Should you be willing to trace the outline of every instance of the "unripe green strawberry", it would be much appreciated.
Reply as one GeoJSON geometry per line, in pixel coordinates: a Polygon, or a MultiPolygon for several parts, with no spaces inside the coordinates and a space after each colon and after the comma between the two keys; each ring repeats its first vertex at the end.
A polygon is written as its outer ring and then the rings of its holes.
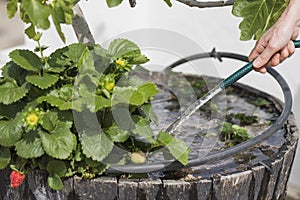
{"type": "Polygon", "coordinates": [[[132,162],[137,164],[141,164],[146,162],[146,158],[145,154],[141,151],[137,152],[135,152],[131,154],[131,160],[132,162]]]}
{"type": "Polygon", "coordinates": [[[22,173],[16,171],[12,171],[11,175],[10,173],[10,178],[11,186],[12,188],[16,188],[20,186],[22,183],[25,177],[26,176],[22,173]]]}

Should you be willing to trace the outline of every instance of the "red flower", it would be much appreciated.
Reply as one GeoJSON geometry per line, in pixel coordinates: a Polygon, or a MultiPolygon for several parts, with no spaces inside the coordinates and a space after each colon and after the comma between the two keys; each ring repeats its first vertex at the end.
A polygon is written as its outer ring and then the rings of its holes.
{"type": "Polygon", "coordinates": [[[16,171],[12,171],[11,175],[10,173],[10,178],[11,186],[12,188],[16,188],[20,186],[22,183],[25,177],[26,176],[22,173],[16,171]]]}

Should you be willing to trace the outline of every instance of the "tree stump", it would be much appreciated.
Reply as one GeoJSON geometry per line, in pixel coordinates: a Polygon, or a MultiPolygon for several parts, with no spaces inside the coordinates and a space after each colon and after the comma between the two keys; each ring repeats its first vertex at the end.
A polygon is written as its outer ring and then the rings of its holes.
{"type": "MultiPolygon", "coordinates": [[[[207,164],[187,169],[185,174],[180,177],[166,177],[154,180],[146,178],[132,179],[123,179],[113,175],[100,177],[92,179],[86,179],[76,176],[63,179],[64,187],[62,191],[56,191],[49,188],[47,182],[47,175],[44,171],[35,170],[26,176],[24,182],[19,188],[15,189],[10,188],[9,173],[10,175],[11,169],[0,170],[0,200],[75,200],[79,199],[90,200],[141,199],[173,200],[174,199],[195,199],[204,200],[208,199],[227,200],[276,200],[285,199],[287,183],[293,162],[297,145],[298,137],[298,131],[293,114],[290,115],[284,127],[275,133],[284,137],[278,152],[269,157],[261,162],[253,164],[250,158],[237,166],[232,166],[227,158],[215,161],[211,161],[207,164]]],[[[250,92],[248,87],[240,86],[233,89],[250,92]]],[[[268,97],[275,102],[279,102],[274,97],[268,97]]],[[[251,88],[257,94],[262,94],[261,92],[251,88]]],[[[266,141],[262,141],[262,146],[266,141]]],[[[265,151],[270,150],[266,147],[265,151]]]]}

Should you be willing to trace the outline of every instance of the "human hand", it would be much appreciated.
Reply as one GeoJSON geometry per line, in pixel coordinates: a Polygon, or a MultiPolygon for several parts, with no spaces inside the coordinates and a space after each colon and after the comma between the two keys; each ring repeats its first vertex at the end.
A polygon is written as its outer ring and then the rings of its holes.
{"type": "Polygon", "coordinates": [[[249,60],[252,61],[254,60],[253,65],[254,69],[262,73],[266,73],[266,66],[276,66],[292,55],[296,51],[292,40],[294,40],[298,37],[300,25],[298,18],[294,16],[300,15],[300,13],[287,9],[273,26],[258,40],[255,46],[251,52],[249,56],[249,60]]]}

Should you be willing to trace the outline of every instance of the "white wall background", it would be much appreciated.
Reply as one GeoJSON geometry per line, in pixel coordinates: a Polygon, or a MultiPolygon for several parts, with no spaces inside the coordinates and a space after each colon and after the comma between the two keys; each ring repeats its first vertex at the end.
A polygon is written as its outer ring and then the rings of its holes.
{"type": "MultiPolygon", "coordinates": [[[[190,55],[195,49],[199,52],[204,51],[211,51],[214,46],[219,51],[228,51],[248,55],[254,45],[254,41],[240,41],[238,26],[240,20],[231,14],[231,7],[213,8],[206,9],[192,8],[177,2],[173,1],[173,7],[169,8],[162,0],[151,1],[143,0],[138,0],[136,8],[131,9],[127,2],[123,2],[121,6],[111,9],[107,8],[105,1],[98,0],[92,1],[82,1],[80,4],[89,24],[97,43],[101,43],[115,36],[138,35],[130,33],[140,32],[133,30],[150,29],[163,29],[176,33],[180,36],[185,36],[185,39],[176,38],[167,45],[173,49],[167,49],[167,53],[164,51],[155,51],[156,47],[161,47],[166,39],[165,34],[155,36],[156,43],[150,38],[147,44],[144,37],[131,39],[141,45],[139,42],[144,42],[147,47],[145,53],[149,56],[153,63],[165,66],[175,61],[178,57],[170,55],[171,51],[180,52],[184,56],[190,55]],[[154,50],[148,45],[153,42],[154,50]],[[191,41],[191,47],[187,47],[187,43],[191,41]],[[187,49],[177,50],[183,47],[187,49]]],[[[300,59],[300,49],[294,55],[294,56],[276,68],[288,82],[294,96],[293,111],[300,127],[300,59]]],[[[254,87],[267,92],[279,98],[282,98],[281,90],[269,75],[262,75],[256,72],[252,72],[240,81],[254,87]]],[[[42,44],[51,46],[49,52],[64,45],[61,41],[53,28],[44,34],[42,44]]],[[[218,76],[225,77],[241,66],[241,63],[227,62],[217,69],[218,76]]],[[[300,185],[300,147],[298,151],[290,180],[294,184],[300,185]]],[[[67,43],[72,43],[77,41],[75,36],[71,27],[64,26],[63,29],[67,37],[67,43]]],[[[10,49],[0,52],[0,60],[4,61],[8,59],[7,56],[10,49]]],[[[27,39],[25,43],[21,48],[32,48],[36,45],[27,39]]],[[[214,70],[210,71],[208,69],[208,73],[217,73],[214,70]]],[[[212,60],[208,62],[212,65],[212,60]]]]}

